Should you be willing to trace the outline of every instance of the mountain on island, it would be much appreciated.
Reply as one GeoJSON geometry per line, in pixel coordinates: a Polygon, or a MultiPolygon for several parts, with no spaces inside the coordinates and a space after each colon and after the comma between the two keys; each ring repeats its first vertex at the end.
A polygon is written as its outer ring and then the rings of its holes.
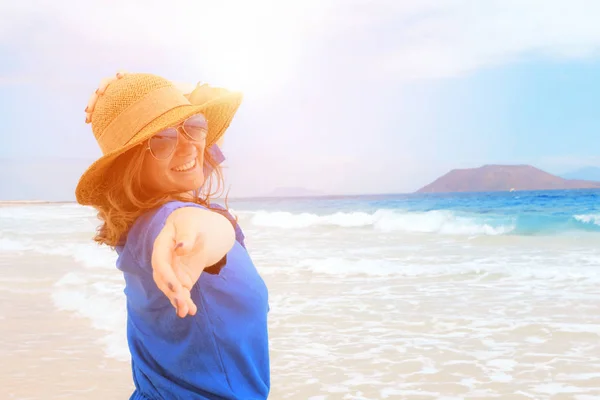
{"type": "Polygon", "coordinates": [[[418,190],[417,193],[469,192],[519,191],[581,189],[600,188],[600,182],[575,179],[566,179],[549,173],[529,165],[485,165],[479,168],[461,169],[455,169],[440,177],[431,183],[418,190]]]}

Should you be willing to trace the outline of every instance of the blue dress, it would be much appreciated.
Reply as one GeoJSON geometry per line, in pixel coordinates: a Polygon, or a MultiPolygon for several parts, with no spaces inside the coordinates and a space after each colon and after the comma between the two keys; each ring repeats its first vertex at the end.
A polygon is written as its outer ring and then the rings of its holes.
{"type": "Polygon", "coordinates": [[[145,399],[245,399],[267,399],[270,387],[270,370],[268,346],[267,317],[269,309],[267,287],[257,271],[245,248],[243,233],[231,216],[221,208],[215,211],[223,214],[233,223],[236,231],[236,242],[226,257],[226,263],[217,274],[203,272],[192,290],[192,298],[198,308],[197,315],[179,319],[166,296],[158,289],[152,278],[151,259],[153,243],[170,213],[178,208],[186,206],[202,207],[197,204],[173,201],[139,218],[131,229],[124,245],[117,248],[118,256],[117,266],[124,274],[126,285],[125,292],[127,300],[127,333],[135,390],[130,400],[145,399]]]}

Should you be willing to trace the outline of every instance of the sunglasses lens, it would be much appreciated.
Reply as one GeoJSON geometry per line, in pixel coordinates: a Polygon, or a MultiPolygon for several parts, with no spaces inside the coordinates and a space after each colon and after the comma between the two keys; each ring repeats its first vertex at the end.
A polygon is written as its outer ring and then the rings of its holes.
{"type": "Polygon", "coordinates": [[[201,113],[196,115],[192,116],[185,121],[183,125],[183,129],[190,138],[195,141],[201,141],[205,140],[208,132],[208,123],[205,117],[201,113]]]}
{"type": "Polygon", "coordinates": [[[175,128],[169,128],[163,131],[162,131],[150,138],[149,143],[150,150],[154,156],[158,159],[165,159],[169,157],[173,152],[177,144],[177,139],[178,133],[175,128]]]}

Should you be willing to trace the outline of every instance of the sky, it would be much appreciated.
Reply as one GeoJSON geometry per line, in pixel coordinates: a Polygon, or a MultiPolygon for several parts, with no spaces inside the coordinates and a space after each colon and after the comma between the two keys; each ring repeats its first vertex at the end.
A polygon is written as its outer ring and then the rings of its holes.
{"type": "Polygon", "coordinates": [[[404,193],[414,191],[452,169],[478,167],[485,164],[530,164],[557,175],[588,166],[600,166],[600,41],[600,2],[580,0],[362,0],[149,1],[24,1],[0,3],[0,138],[0,200],[72,200],[79,175],[101,154],[85,119],[84,108],[102,78],[121,70],[154,73],[180,83],[204,82],[245,92],[245,100],[225,137],[226,174],[231,196],[261,196],[279,187],[302,187],[330,194],[404,193]]]}

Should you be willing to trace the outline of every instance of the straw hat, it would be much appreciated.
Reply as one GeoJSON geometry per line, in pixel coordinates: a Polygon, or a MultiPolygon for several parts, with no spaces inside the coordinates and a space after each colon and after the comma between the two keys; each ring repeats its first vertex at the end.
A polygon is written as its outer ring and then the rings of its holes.
{"type": "Polygon", "coordinates": [[[224,133],[234,116],[242,101],[242,93],[230,92],[224,89],[211,87],[207,85],[198,85],[191,93],[186,95],[171,82],[161,77],[151,74],[134,73],[130,74],[117,74],[118,78],[109,83],[103,93],[97,92],[97,99],[91,110],[87,108],[88,116],[85,121],[91,123],[93,133],[103,155],[88,168],[80,178],[75,191],[77,202],[83,205],[94,205],[97,198],[105,188],[105,178],[107,170],[118,156],[143,143],[152,136],[166,128],[176,126],[192,115],[202,113],[207,118],[209,129],[206,141],[207,147],[215,143],[224,133]]]}

